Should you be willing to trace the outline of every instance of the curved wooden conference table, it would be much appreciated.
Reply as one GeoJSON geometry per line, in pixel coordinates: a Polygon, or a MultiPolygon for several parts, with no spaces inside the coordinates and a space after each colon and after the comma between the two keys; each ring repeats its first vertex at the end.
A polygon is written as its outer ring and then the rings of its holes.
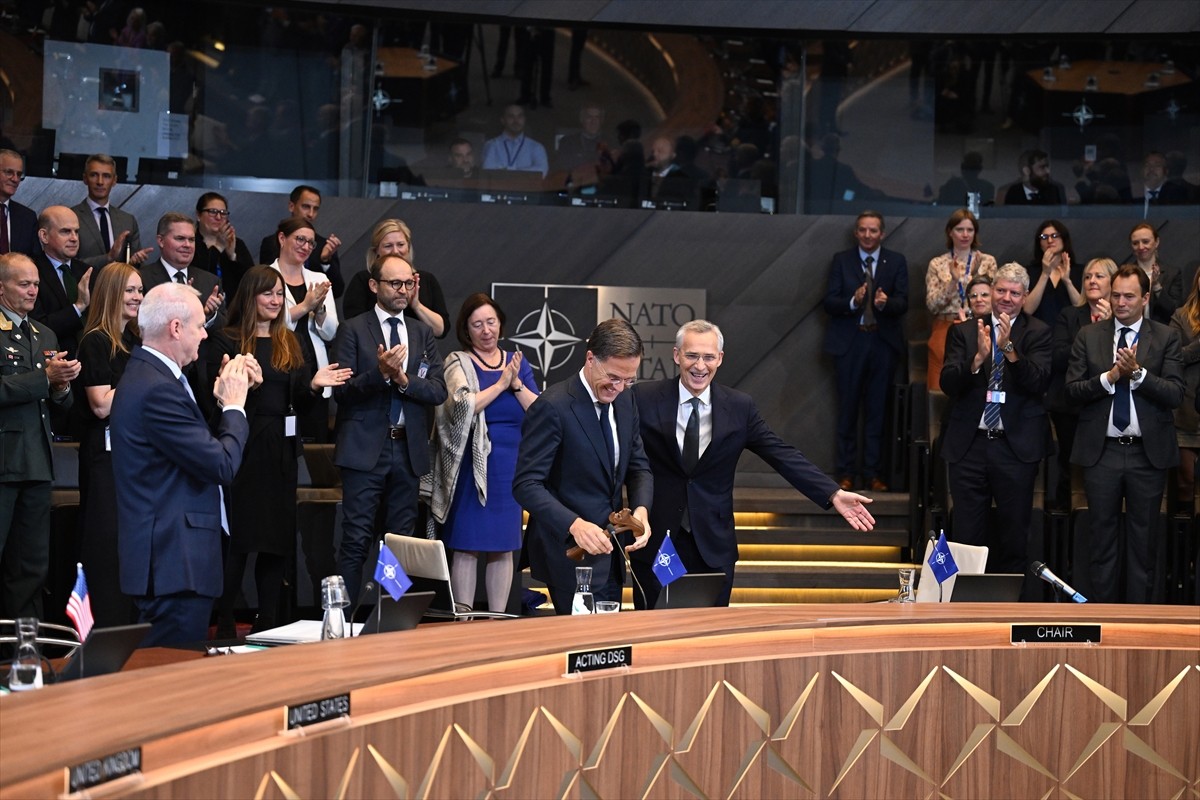
{"type": "Polygon", "coordinates": [[[0,698],[0,797],[62,797],[67,767],[140,746],[142,772],[90,790],[91,796],[169,797],[808,798],[956,798],[1197,797],[1200,789],[1200,612],[1197,607],[1002,604],[875,604],[632,612],[601,616],[424,625],[413,631],[244,654],[185,660],[0,698]],[[1011,644],[1013,622],[1058,625],[1101,624],[1101,644],[1011,644]],[[351,714],[296,733],[285,733],[285,707],[349,692],[351,714]],[[564,677],[567,651],[631,644],[632,666],[564,677]]]}

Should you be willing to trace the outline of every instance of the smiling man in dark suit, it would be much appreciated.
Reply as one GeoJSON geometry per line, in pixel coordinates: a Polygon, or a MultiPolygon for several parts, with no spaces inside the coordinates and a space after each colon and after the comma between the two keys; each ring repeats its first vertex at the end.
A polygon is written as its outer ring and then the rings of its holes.
{"type": "Polygon", "coordinates": [[[1036,480],[1041,460],[1047,455],[1049,439],[1048,417],[1042,399],[1051,377],[1052,333],[1046,324],[1021,312],[1030,285],[1027,270],[1013,262],[998,269],[991,287],[992,309],[990,317],[954,325],[949,329],[940,386],[951,402],[942,438],[942,455],[949,465],[949,487],[953,500],[952,539],[963,544],[991,546],[988,568],[993,572],[1024,573],[1029,560],[1028,541],[1036,480]],[[994,500],[997,511],[996,530],[988,531],[989,512],[994,500]]]}
{"type": "Polygon", "coordinates": [[[578,374],[549,387],[526,411],[513,485],[514,498],[529,512],[526,539],[532,576],[546,583],[557,614],[570,614],[575,585],[575,566],[592,566],[594,600],[620,601],[621,563],[605,530],[610,512],[623,508],[622,490],[628,493],[628,506],[645,527],[645,533],[624,548],[628,553],[644,547],[651,533],[648,508],[653,494],[653,478],[642,444],[637,406],[631,393],[623,391],[635,383],[644,351],[640,336],[626,320],[610,319],[599,324],[588,339],[584,365],[578,374]],[[581,563],[569,559],[565,553],[574,544],[588,553],[581,563]]]}
{"type": "Polygon", "coordinates": [[[205,326],[210,329],[224,327],[225,317],[223,309],[225,297],[216,275],[203,269],[191,267],[196,251],[196,226],[193,218],[179,212],[168,212],[160,218],[157,228],[157,241],[160,251],[160,258],[141,267],[140,271],[146,293],[159,284],[171,282],[193,286],[200,294],[205,314],[205,326]]]}
{"type": "Polygon", "coordinates": [[[334,349],[336,364],[352,370],[353,378],[333,391],[338,404],[334,461],[341,471],[343,486],[343,530],[337,561],[351,599],[358,597],[364,564],[376,557],[372,546],[380,537],[375,528],[376,509],[385,501],[385,531],[412,536],[416,525],[419,478],[431,470],[426,426],[433,409],[448,398],[442,360],[431,329],[406,310],[415,284],[412,266],[399,255],[387,255],[372,264],[370,287],[377,297],[375,307],[341,324],[334,349]]]}
{"type": "Polygon", "coordinates": [[[231,487],[250,431],[244,408],[249,383],[246,356],[238,355],[223,367],[212,392],[222,410],[215,437],[182,375],[182,369],[196,360],[200,343],[206,336],[203,312],[196,290],[173,282],[149,290],[138,312],[143,344],[134,349],[114,396],[111,415],[113,468],[116,475],[121,591],[134,598],[142,621],[153,625],[142,647],[206,640],[213,601],[223,590],[222,531],[228,532],[221,487],[231,487]]]}
{"type": "Polygon", "coordinates": [[[1178,331],[1145,317],[1151,291],[1149,276],[1135,264],[1120,268],[1111,280],[1112,320],[1084,326],[1074,340],[1066,378],[1068,398],[1081,407],[1071,462],[1082,466],[1091,524],[1089,555],[1090,598],[1096,602],[1146,603],[1155,600],[1157,522],[1168,469],[1178,464],[1179,456],[1173,412],[1183,401],[1184,389],[1181,340],[1178,331]],[[1123,501],[1125,514],[1125,552],[1119,552],[1118,525],[1123,501]],[[1125,574],[1123,592],[1120,580],[1122,564],[1125,574]]]}
{"type": "MultiPolygon", "coordinates": [[[[340,258],[337,251],[341,244],[340,239],[332,232],[327,238],[316,232],[316,222],[321,208],[321,197],[319,189],[313,186],[299,185],[290,192],[287,208],[289,217],[303,217],[314,228],[315,244],[304,264],[305,268],[328,275],[335,299],[342,296],[345,286],[340,267],[340,258]]],[[[272,264],[280,255],[280,243],[277,234],[265,236],[260,245],[259,263],[272,264]]]]}
{"type": "Polygon", "coordinates": [[[76,214],[66,206],[49,206],[38,217],[38,233],[43,251],[32,259],[37,266],[41,283],[37,301],[32,316],[48,325],[58,337],[59,346],[73,355],[83,326],[85,313],[90,301],[90,280],[93,268],[75,259],[79,246],[79,227],[76,214]]]}
{"type": "Polygon", "coordinates": [[[871,499],[845,491],[807,460],[799,450],[783,441],[762,419],[750,395],[712,382],[723,361],[723,335],[717,326],[703,319],[684,324],[677,333],[673,355],[680,377],[638,384],[633,388],[640,417],[642,439],[654,478],[654,495],[650,516],[654,533],[647,547],[634,554],[632,565],[646,598],[634,592],[635,607],[654,607],[661,587],[651,567],[667,530],[688,572],[725,572],[727,582],[715,605],[728,606],[738,553],[733,514],[734,480],[740,455],[747,449],[763,459],[792,485],[823,509],[835,508],[855,530],[870,531],[875,521],[865,506],[871,499]]]}
{"type": "Polygon", "coordinates": [[[855,235],[859,247],[834,255],[823,305],[830,318],[823,350],[836,358],[838,405],[836,471],[841,489],[851,490],[857,470],[859,409],[864,416],[864,450],[862,464],[862,486],[876,492],[888,492],[888,486],[881,478],[884,418],[895,365],[902,358],[906,345],[901,321],[907,309],[908,273],[905,256],[880,247],[885,234],[885,221],[880,213],[866,210],[857,217],[855,235]]]}

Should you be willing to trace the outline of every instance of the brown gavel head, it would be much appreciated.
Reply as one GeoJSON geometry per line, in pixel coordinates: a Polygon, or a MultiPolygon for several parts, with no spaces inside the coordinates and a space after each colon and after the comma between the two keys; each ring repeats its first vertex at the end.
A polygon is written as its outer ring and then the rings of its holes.
{"type": "MultiPolygon", "coordinates": [[[[610,513],[607,529],[610,534],[615,534],[632,531],[636,537],[643,535],[645,530],[643,523],[633,516],[629,508],[625,508],[610,513]]],[[[574,561],[582,561],[588,553],[582,547],[575,545],[566,551],[567,557],[574,561]]]]}

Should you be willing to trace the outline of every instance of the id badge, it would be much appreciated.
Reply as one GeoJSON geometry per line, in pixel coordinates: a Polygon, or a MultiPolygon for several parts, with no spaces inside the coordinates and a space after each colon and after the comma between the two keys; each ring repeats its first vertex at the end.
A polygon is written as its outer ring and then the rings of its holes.
{"type": "Polygon", "coordinates": [[[105,426],[104,432],[105,448],[105,452],[111,452],[111,431],[110,426],[105,426]]]}
{"type": "Polygon", "coordinates": [[[287,415],[285,418],[285,437],[292,437],[296,436],[296,425],[297,417],[294,415],[287,415]]]}
{"type": "Polygon", "coordinates": [[[419,367],[417,374],[419,378],[424,379],[426,378],[429,368],[429,363],[425,361],[421,361],[419,367]]]}
{"type": "Polygon", "coordinates": [[[1006,392],[999,390],[989,390],[987,393],[987,402],[990,403],[1004,404],[1006,401],[1006,392]]]}

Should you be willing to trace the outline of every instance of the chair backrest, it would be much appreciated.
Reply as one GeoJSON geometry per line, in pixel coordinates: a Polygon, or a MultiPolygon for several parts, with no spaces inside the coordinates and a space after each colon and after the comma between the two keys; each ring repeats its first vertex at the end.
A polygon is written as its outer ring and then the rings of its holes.
{"type": "MultiPolygon", "coordinates": [[[[985,546],[976,546],[953,542],[947,542],[955,562],[962,574],[981,574],[985,572],[989,548],[985,546]]],[[[916,595],[916,602],[939,602],[939,586],[936,578],[927,567],[929,557],[935,544],[931,539],[927,544],[921,564],[922,568],[921,575],[916,595]]],[[[951,576],[941,585],[940,602],[950,602],[957,576],[951,576]]]]}
{"type": "Polygon", "coordinates": [[[413,583],[412,591],[432,591],[436,594],[430,608],[453,613],[456,608],[451,586],[448,562],[443,541],[433,540],[391,533],[387,533],[384,538],[385,544],[393,553],[413,583]]]}

